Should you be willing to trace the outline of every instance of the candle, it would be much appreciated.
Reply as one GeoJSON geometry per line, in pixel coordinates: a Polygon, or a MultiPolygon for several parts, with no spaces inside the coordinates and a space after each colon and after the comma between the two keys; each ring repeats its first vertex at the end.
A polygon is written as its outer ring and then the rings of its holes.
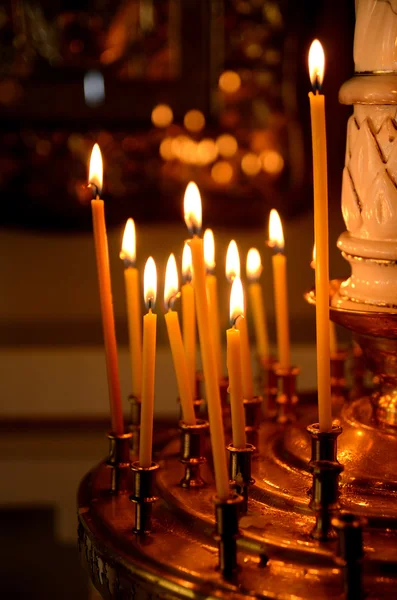
{"type": "Polygon", "coordinates": [[[242,383],[241,356],[241,336],[240,332],[236,327],[236,320],[241,318],[244,313],[243,303],[244,304],[242,283],[240,277],[235,277],[231,287],[230,302],[230,319],[233,326],[226,331],[227,339],[227,365],[229,380],[229,389],[231,410],[232,430],[232,442],[234,447],[239,448],[246,448],[245,423],[245,416],[243,400],[244,396],[242,383]]]}
{"type": "Polygon", "coordinates": [[[283,253],[284,247],[284,239],[281,221],[277,211],[273,208],[270,213],[269,226],[269,245],[276,250],[272,257],[272,261],[274,285],[274,298],[276,317],[277,340],[278,346],[278,360],[280,368],[285,369],[290,369],[290,358],[289,319],[288,308],[287,281],[286,266],[286,257],[283,253]]]}
{"type": "MultiPolygon", "coordinates": [[[[329,322],[329,326],[330,348],[330,352],[331,356],[337,353],[338,351],[338,344],[334,321],[333,322],[330,318],[329,322]]],[[[312,261],[310,266],[315,270],[316,266],[316,248],[315,243],[313,246],[312,261]]]]}
{"type": "Polygon", "coordinates": [[[211,337],[209,327],[208,306],[206,290],[206,276],[203,249],[203,241],[198,234],[201,227],[201,197],[196,183],[190,182],[187,187],[184,199],[184,212],[186,224],[193,235],[189,243],[192,253],[192,260],[194,275],[194,285],[196,308],[205,386],[209,417],[211,441],[217,494],[222,501],[228,498],[230,494],[222,416],[219,386],[211,337]]]}
{"type": "Polygon", "coordinates": [[[246,272],[249,283],[248,289],[250,300],[250,305],[253,317],[256,340],[257,354],[260,360],[267,360],[269,357],[269,346],[267,324],[264,306],[262,288],[259,280],[262,270],[261,257],[259,251],[255,248],[251,248],[247,255],[246,268],[246,272]]]}
{"type": "Polygon", "coordinates": [[[101,311],[105,350],[111,417],[112,432],[117,435],[123,434],[124,430],[117,350],[112,297],[108,248],[104,208],[104,203],[99,196],[101,192],[103,170],[101,153],[98,144],[95,144],[92,150],[89,173],[89,182],[95,193],[95,197],[91,202],[97,268],[98,276],[101,311]]]}
{"type": "Polygon", "coordinates": [[[136,239],[135,224],[133,219],[128,219],[125,227],[120,255],[125,267],[124,274],[126,294],[129,337],[131,373],[132,381],[131,392],[134,397],[141,398],[142,359],[142,345],[141,316],[139,286],[139,275],[138,270],[135,265],[136,257],[136,239]]]}
{"type": "Polygon", "coordinates": [[[210,324],[210,328],[214,349],[218,380],[222,379],[222,356],[220,334],[220,325],[218,299],[217,284],[217,279],[214,273],[215,265],[215,243],[213,233],[211,229],[206,229],[203,239],[204,255],[204,259],[207,272],[206,279],[206,284],[210,324]]]}
{"type": "MultiPolygon", "coordinates": [[[[254,395],[253,376],[247,325],[245,318],[243,316],[237,320],[236,327],[240,331],[241,341],[241,359],[242,377],[243,393],[245,399],[252,399],[254,395]]],[[[238,248],[235,241],[231,240],[228,247],[226,258],[226,276],[229,282],[233,282],[236,277],[240,277],[240,260],[238,248]]]]}
{"type": "Polygon", "coordinates": [[[318,93],[322,83],[324,71],[324,54],[320,41],[316,40],[311,45],[309,56],[309,65],[310,77],[315,93],[309,92],[311,119],[313,159],[314,207],[314,222],[316,253],[316,264],[315,275],[316,297],[317,371],[319,421],[320,431],[329,431],[332,427],[331,392],[330,359],[329,310],[329,280],[328,257],[328,199],[327,166],[325,111],[324,95],[318,93]]]}
{"type": "Polygon", "coordinates": [[[172,253],[168,260],[166,268],[164,295],[164,300],[166,311],[165,318],[177,381],[180,401],[182,409],[183,421],[189,425],[195,425],[196,421],[194,410],[193,397],[193,391],[189,378],[189,374],[183,344],[177,312],[172,310],[173,304],[178,294],[178,275],[175,257],[172,253]]]}
{"type": "Polygon", "coordinates": [[[196,390],[196,318],[195,311],[194,290],[192,284],[192,260],[190,246],[185,242],[182,257],[182,275],[185,282],[181,287],[182,305],[183,343],[189,376],[190,385],[194,395],[196,390]]]}
{"type": "Polygon", "coordinates": [[[153,418],[154,410],[154,390],[155,374],[156,340],[157,315],[152,312],[156,300],[157,284],[157,275],[155,262],[151,256],[146,263],[144,273],[144,297],[148,312],[143,318],[143,339],[142,362],[142,383],[141,406],[140,441],[139,450],[139,462],[141,467],[146,468],[150,468],[152,461],[153,418]]]}

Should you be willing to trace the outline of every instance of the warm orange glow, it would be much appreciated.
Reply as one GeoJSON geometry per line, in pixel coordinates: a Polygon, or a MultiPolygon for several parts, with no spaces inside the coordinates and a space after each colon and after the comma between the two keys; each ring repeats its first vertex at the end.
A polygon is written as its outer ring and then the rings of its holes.
{"type": "Polygon", "coordinates": [[[95,144],[93,147],[90,160],[89,173],[89,183],[97,188],[98,197],[102,191],[103,175],[103,164],[101,152],[98,144],[95,144]]]}
{"type": "Polygon", "coordinates": [[[252,153],[247,153],[243,158],[241,162],[241,167],[244,173],[249,176],[255,176],[260,172],[261,168],[261,162],[259,158],[256,154],[252,153]]]}
{"type": "Polygon", "coordinates": [[[279,174],[282,170],[284,166],[284,160],[280,153],[274,150],[265,150],[260,154],[260,158],[262,162],[262,167],[264,171],[270,174],[274,175],[279,174]]]}
{"type": "Polygon", "coordinates": [[[157,290],[157,272],[155,262],[153,258],[149,257],[147,260],[144,271],[144,295],[145,303],[148,309],[153,309],[156,300],[157,290]]]}
{"type": "Polygon", "coordinates": [[[190,232],[194,232],[196,233],[200,231],[202,223],[202,209],[200,192],[196,184],[191,181],[187,186],[184,197],[184,220],[190,232]]]}
{"type": "Polygon", "coordinates": [[[185,281],[191,281],[193,272],[192,257],[190,246],[185,241],[182,257],[182,275],[185,281]]]}
{"type": "Polygon", "coordinates": [[[240,277],[236,276],[233,281],[231,288],[230,299],[230,322],[234,325],[237,318],[244,315],[244,295],[242,283],[240,277]]]}
{"type": "Polygon", "coordinates": [[[215,161],[218,155],[218,149],[214,141],[210,138],[205,138],[199,142],[197,148],[197,157],[196,159],[198,164],[202,165],[206,165],[211,163],[215,161]]]}
{"type": "Polygon", "coordinates": [[[190,138],[186,136],[180,135],[172,139],[171,146],[171,151],[174,158],[176,158],[180,159],[182,151],[183,148],[186,143],[190,141],[190,138]]]}
{"type": "Polygon", "coordinates": [[[197,160],[197,148],[198,144],[189,138],[185,138],[187,139],[181,144],[179,151],[179,159],[183,162],[187,164],[195,164],[197,160]]]}
{"type": "Polygon", "coordinates": [[[212,271],[215,267],[215,244],[214,237],[213,233],[211,229],[206,229],[204,233],[203,241],[204,253],[204,259],[206,267],[208,271],[212,271]]]}
{"type": "Polygon", "coordinates": [[[259,251],[255,248],[251,248],[247,255],[246,266],[246,270],[247,278],[252,281],[258,280],[262,272],[262,268],[261,257],[259,251]]]}
{"type": "Polygon", "coordinates": [[[190,110],[185,114],[184,121],[184,125],[186,129],[192,132],[196,132],[200,131],[204,128],[205,124],[205,118],[202,112],[198,110],[190,110]]]}
{"type": "Polygon", "coordinates": [[[325,57],[323,48],[319,40],[315,39],[312,43],[309,52],[308,62],[309,64],[309,74],[313,89],[317,90],[322,84],[324,76],[325,61],[325,57]]]}
{"type": "Polygon", "coordinates": [[[240,277],[241,273],[239,252],[235,240],[231,240],[228,247],[227,251],[226,260],[226,276],[230,283],[236,278],[234,277],[240,277]]]}
{"type": "Polygon", "coordinates": [[[230,182],[233,177],[233,169],[230,163],[223,161],[219,161],[214,164],[211,170],[211,175],[214,180],[217,184],[224,185],[230,182]]]}
{"type": "Polygon", "coordinates": [[[238,144],[236,138],[229,134],[221,134],[216,140],[216,145],[218,149],[220,155],[226,158],[232,157],[236,153],[238,148],[238,144]]]}
{"type": "Polygon", "coordinates": [[[160,156],[165,160],[168,161],[173,159],[174,157],[172,149],[173,138],[167,137],[161,142],[159,149],[160,156]]]}
{"type": "Polygon", "coordinates": [[[272,209],[270,213],[269,222],[269,245],[280,249],[284,249],[284,238],[282,225],[280,217],[276,209],[272,209]]]}
{"type": "Polygon", "coordinates": [[[158,104],[153,110],[151,116],[152,123],[157,127],[162,128],[169,126],[173,120],[173,113],[171,108],[167,105],[163,104],[158,104]]]}
{"type": "Polygon", "coordinates": [[[241,78],[236,72],[232,71],[226,71],[221,74],[219,81],[219,86],[222,91],[228,93],[233,93],[237,92],[241,85],[241,78]]]}
{"type": "Polygon", "coordinates": [[[174,254],[170,254],[169,258],[167,262],[165,277],[164,294],[164,301],[166,310],[172,307],[178,293],[179,285],[178,273],[177,269],[176,260],[174,254]]]}
{"type": "Polygon", "coordinates": [[[136,258],[136,232],[134,220],[131,218],[129,218],[126,223],[122,241],[122,245],[120,254],[120,258],[129,262],[132,264],[135,264],[136,258]]]}
{"type": "Polygon", "coordinates": [[[314,242],[313,246],[312,255],[312,260],[310,264],[311,268],[315,269],[316,265],[316,246],[314,242]]]}

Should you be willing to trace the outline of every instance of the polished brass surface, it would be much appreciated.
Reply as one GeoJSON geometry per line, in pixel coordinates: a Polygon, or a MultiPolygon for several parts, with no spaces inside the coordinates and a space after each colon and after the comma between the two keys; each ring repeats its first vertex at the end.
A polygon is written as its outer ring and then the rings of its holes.
{"type": "Polygon", "coordinates": [[[328,461],[337,462],[337,441],[338,437],[342,432],[342,428],[339,424],[333,423],[331,431],[320,431],[319,423],[315,423],[308,426],[307,430],[311,438],[311,456],[309,465],[315,461],[319,461],[323,460],[328,461]]]}
{"type": "Polygon", "coordinates": [[[315,461],[310,461],[310,469],[313,474],[312,497],[309,505],[315,514],[316,520],[315,525],[311,532],[311,536],[315,539],[321,541],[329,541],[335,539],[337,534],[332,524],[332,520],[338,513],[340,509],[339,498],[339,478],[340,474],[343,470],[343,466],[336,462],[324,460],[317,460],[315,461]]]}
{"type": "Polygon", "coordinates": [[[139,453],[140,423],[141,419],[141,400],[131,394],[128,399],[130,406],[130,418],[129,429],[132,433],[131,454],[131,459],[133,460],[137,458],[139,453]]]}
{"type": "Polygon", "coordinates": [[[131,484],[130,469],[130,451],[132,435],[131,431],[123,434],[115,434],[111,432],[108,432],[107,436],[109,440],[109,455],[107,461],[110,476],[109,489],[111,492],[116,494],[130,489],[131,484]]]}
{"type": "Polygon", "coordinates": [[[248,500],[249,486],[256,482],[251,478],[251,465],[252,457],[256,448],[251,444],[247,443],[244,448],[237,448],[230,444],[227,448],[229,455],[229,477],[234,486],[237,493],[239,495],[243,498],[243,502],[241,504],[241,512],[246,513],[248,508],[248,500]]]}
{"type": "Polygon", "coordinates": [[[352,514],[346,513],[333,519],[332,523],[338,534],[338,546],[337,553],[341,560],[344,576],[344,584],[345,598],[348,600],[358,600],[364,597],[364,592],[362,584],[363,560],[364,556],[363,539],[363,529],[367,524],[365,519],[359,518],[352,514]]]}
{"type": "Polygon", "coordinates": [[[131,470],[133,474],[133,480],[132,493],[129,500],[135,504],[135,522],[133,532],[137,534],[149,534],[152,530],[152,523],[151,519],[153,503],[159,498],[156,495],[155,476],[159,466],[158,464],[153,462],[151,466],[146,468],[140,466],[138,461],[131,464],[131,470]]]}
{"type": "Polygon", "coordinates": [[[278,392],[276,398],[276,411],[275,418],[278,423],[285,423],[296,420],[296,415],[295,406],[299,400],[296,391],[296,380],[299,370],[297,367],[291,367],[287,369],[283,369],[276,365],[274,368],[278,384],[278,392]]]}
{"type": "Polygon", "coordinates": [[[181,436],[181,462],[185,467],[185,471],[180,483],[182,487],[202,487],[205,483],[200,472],[200,465],[206,462],[204,451],[205,436],[209,433],[209,425],[208,421],[198,419],[195,425],[189,425],[180,420],[179,425],[181,436]]]}
{"type": "Polygon", "coordinates": [[[237,539],[239,536],[239,516],[243,499],[239,494],[233,493],[230,497],[225,500],[214,497],[215,511],[215,519],[216,525],[214,537],[218,545],[219,561],[219,569],[224,578],[231,578],[234,574],[238,566],[237,557],[237,539]]]}
{"type": "Polygon", "coordinates": [[[253,445],[256,449],[258,442],[258,434],[260,425],[262,418],[262,408],[263,398],[260,396],[256,396],[251,399],[244,399],[245,424],[245,428],[246,438],[247,443],[253,445]]]}

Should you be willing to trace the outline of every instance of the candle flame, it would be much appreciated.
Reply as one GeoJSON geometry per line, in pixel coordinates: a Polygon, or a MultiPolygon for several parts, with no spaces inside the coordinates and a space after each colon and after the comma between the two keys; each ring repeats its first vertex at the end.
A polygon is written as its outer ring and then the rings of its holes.
{"type": "Polygon", "coordinates": [[[253,281],[258,280],[260,276],[262,271],[262,267],[261,258],[259,251],[255,248],[251,248],[247,254],[246,267],[246,273],[249,280],[253,281]]]}
{"type": "Polygon", "coordinates": [[[123,236],[121,249],[120,256],[121,259],[133,265],[135,264],[136,258],[136,232],[134,220],[131,218],[129,218],[126,223],[123,236]]]}
{"type": "Polygon", "coordinates": [[[182,275],[185,281],[191,281],[193,273],[192,256],[191,249],[188,243],[185,242],[182,257],[182,275]]]}
{"type": "Polygon", "coordinates": [[[93,147],[91,154],[89,170],[89,184],[96,187],[96,195],[100,195],[102,191],[103,175],[103,164],[101,152],[98,144],[96,143],[93,147]]]}
{"type": "Polygon", "coordinates": [[[213,232],[211,229],[206,229],[204,233],[203,241],[204,255],[204,259],[206,267],[209,272],[213,271],[215,267],[215,244],[213,232]]]}
{"type": "Polygon", "coordinates": [[[312,43],[309,52],[308,62],[309,64],[309,74],[313,90],[317,91],[321,86],[323,82],[325,65],[325,57],[323,48],[319,40],[315,39],[312,43]]]}
{"type": "Polygon", "coordinates": [[[226,277],[230,283],[237,277],[240,277],[241,272],[240,265],[240,260],[238,248],[235,240],[231,240],[228,247],[227,251],[226,260],[226,277]]]}
{"type": "Polygon", "coordinates": [[[176,298],[178,294],[179,283],[178,276],[177,266],[175,257],[173,253],[169,257],[166,267],[165,279],[164,294],[164,301],[166,310],[171,309],[176,298]]]}
{"type": "Polygon", "coordinates": [[[311,268],[315,269],[316,267],[316,245],[314,242],[313,247],[312,256],[312,260],[310,264],[311,268]]]}
{"type": "Polygon", "coordinates": [[[157,291],[157,272],[155,262],[153,258],[149,257],[147,260],[144,271],[144,295],[145,303],[148,309],[153,309],[155,304],[157,291]]]}
{"type": "Polygon", "coordinates": [[[243,316],[245,311],[244,310],[244,293],[242,283],[240,277],[236,276],[233,281],[231,288],[230,297],[230,322],[234,325],[238,317],[243,316]]]}
{"type": "Polygon", "coordinates": [[[185,222],[190,232],[196,234],[200,231],[202,223],[202,208],[200,192],[197,185],[191,181],[187,186],[184,197],[184,216],[185,222]]]}
{"type": "Polygon", "coordinates": [[[269,222],[269,244],[271,247],[275,247],[280,250],[284,249],[284,238],[282,225],[280,217],[276,209],[272,209],[270,213],[269,222]]]}

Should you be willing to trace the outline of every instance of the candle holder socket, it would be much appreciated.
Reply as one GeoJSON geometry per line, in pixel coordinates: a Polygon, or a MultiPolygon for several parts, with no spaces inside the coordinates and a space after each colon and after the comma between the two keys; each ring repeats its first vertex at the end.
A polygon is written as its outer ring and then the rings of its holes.
{"type": "Polygon", "coordinates": [[[260,396],[256,396],[251,399],[244,399],[243,404],[244,404],[245,420],[246,425],[245,426],[246,439],[247,443],[253,445],[255,449],[255,453],[257,453],[258,443],[258,437],[260,425],[262,419],[261,410],[262,412],[263,398],[260,396]]]}
{"type": "Polygon", "coordinates": [[[138,461],[131,464],[131,470],[133,474],[133,484],[132,488],[133,492],[129,499],[135,504],[135,524],[133,532],[137,534],[147,534],[152,531],[151,520],[153,503],[159,498],[155,494],[155,479],[156,473],[159,467],[154,461],[150,467],[141,467],[138,461]]]}
{"type": "Polygon", "coordinates": [[[346,350],[338,350],[330,355],[331,385],[331,393],[333,405],[341,408],[347,396],[347,383],[345,374],[346,364],[348,353],[346,350]]]}
{"type": "Polygon", "coordinates": [[[313,474],[313,479],[312,498],[309,505],[315,514],[316,520],[315,525],[311,532],[311,537],[320,541],[328,541],[334,539],[337,534],[332,524],[332,520],[337,514],[340,509],[339,498],[339,481],[340,475],[344,467],[337,462],[322,460],[318,460],[311,463],[310,468],[313,474]]]}
{"type": "Polygon", "coordinates": [[[243,502],[243,498],[234,492],[227,499],[222,500],[217,497],[214,498],[215,506],[216,527],[214,537],[218,544],[219,556],[219,569],[224,578],[231,578],[237,567],[237,539],[239,536],[239,528],[238,523],[241,503],[243,502]]]}
{"type": "Polygon", "coordinates": [[[274,357],[270,356],[265,359],[258,358],[260,369],[260,388],[263,393],[263,410],[265,418],[273,418],[276,413],[276,400],[278,391],[277,388],[277,377],[275,372],[276,360],[274,357]]]}
{"type": "Polygon", "coordinates": [[[325,461],[338,462],[337,457],[337,440],[342,431],[342,427],[336,422],[334,422],[330,431],[320,431],[319,423],[312,424],[307,427],[307,431],[311,438],[311,458],[309,463],[309,467],[316,461],[325,461]]]}
{"type": "Polygon", "coordinates": [[[130,395],[128,399],[130,406],[130,420],[129,429],[132,433],[131,448],[130,450],[132,459],[137,458],[139,454],[140,432],[141,410],[141,400],[137,396],[130,395]]]}
{"type": "Polygon", "coordinates": [[[183,477],[180,482],[180,485],[185,488],[198,487],[202,487],[205,483],[200,474],[200,465],[206,462],[204,454],[204,445],[205,437],[208,433],[209,429],[209,425],[208,421],[198,419],[195,425],[189,425],[180,420],[179,427],[181,434],[181,457],[180,462],[185,466],[185,472],[183,477]]]}
{"type": "Polygon", "coordinates": [[[362,587],[362,577],[364,550],[363,547],[363,528],[367,523],[366,519],[361,518],[349,513],[344,513],[333,519],[332,524],[336,530],[338,535],[338,552],[339,561],[343,570],[344,590],[346,600],[359,600],[364,597],[362,587]]]}
{"type": "Polygon", "coordinates": [[[254,484],[254,480],[251,476],[251,464],[252,458],[255,448],[252,444],[246,444],[246,448],[237,448],[233,446],[233,443],[226,447],[229,453],[229,477],[238,495],[239,495],[243,498],[243,502],[241,504],[241,512],[245,514],[248,509],[248,490],[250,485],[254,484]]]}
{"type": "Polygon", "coordinates": [[[275,418],[276,422],[283,424],[296,420],[296,414],[295,407],[298,401],[298,397],[296,391],[296,380],[300,370],[296,367],[291,367],[285,369],[275,365],[275,374],[277,378],[277,384],[276,411],[275,418]]]}
{"type": "Polygon", "coordinates": [[[109,467],[110,473],[110,482],[109,489],[111,493],[115,494],[128,491],[131,489],[130,473],[130,450],[132,434],[130,431],[123,434],[115,434],[110,431],[107,435],[109,442],[109,455],[106,463],[109,467]]]}

